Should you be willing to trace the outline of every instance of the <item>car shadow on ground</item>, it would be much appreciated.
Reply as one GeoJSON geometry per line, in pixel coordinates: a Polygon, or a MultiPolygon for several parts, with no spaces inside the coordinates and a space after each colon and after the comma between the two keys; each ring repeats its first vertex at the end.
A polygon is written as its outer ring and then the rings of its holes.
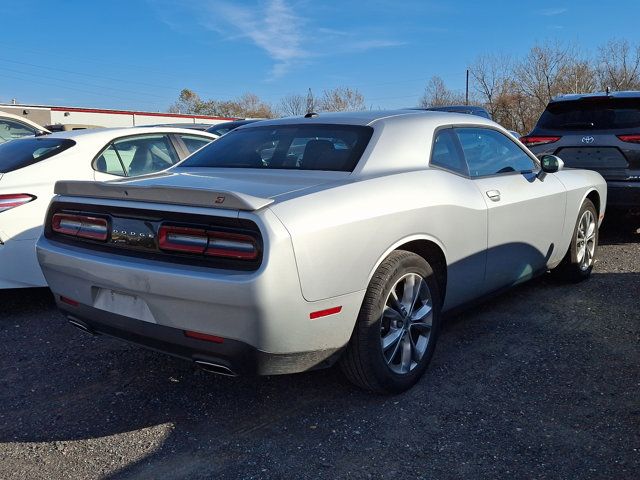
{"type": "Polygon", "coordinates": [[[432,364],[418,386],[400,396],[369,395],[349,385],[337,369],[285,376],[224,378],[195,369],[191,364],[104,337],[93,337],[70,327],[54,309],[49,291],[0,292],[0,304],[12,308],[12,322],[0,322],[0,339],[5,346],[0,367],[0,442],[45,442],[99,439],[163,425],[162,442],[108,478],[290,477],[301,476],[334,478],[355,471],[383,471],[389,467],[382,453],[393,448],[395,461],[408,465],[395,471],[414,477],[429,463],[429,474],[467,476],[477,470],[464,461],[479,454],[501,457],[501,466],[486,471],[500,474],[517,469],[521,462],[534,461],[540,473],[551,468],[561,476],[578,476],[582,463],[563,462],[562,458],[580,458],[588,454],[600,468],[610,464],[624,449],[599,428],[599,423],[628,417],[630,404],[616,399],[625,395],[636,368],[633,342],[635,302],[628,294],[630,287],[640,289],[640,273],[596,273],[589,281],[569,288],[545,275],[459,315],[446,322],[432,364]],[[603,331],[601,310],[615,304],[616,323],[603,331]]]}
{"type": "Polygon", "coordinates": [[[620,211],[612,210],[607,212],[599,233],[599,243],[602,245],[610,245],[632,243],[636,243],[640,242],[640,210],[632,211],[620,211]]]}

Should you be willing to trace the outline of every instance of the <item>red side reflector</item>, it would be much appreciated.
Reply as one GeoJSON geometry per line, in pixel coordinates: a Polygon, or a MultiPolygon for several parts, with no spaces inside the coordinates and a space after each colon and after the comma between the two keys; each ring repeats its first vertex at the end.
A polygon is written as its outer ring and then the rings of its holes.
{"type": "Polygon", "coordinates": [[[523,143],[528,146],[534,146],[546,144],[555,142],[560,140],[561,136],[523,136],[518,139],[523,143]]]}
{"type": "Polygon", "coordinates": [[[25,194],[5,194],[0,196],[0,212],[28,203],[35,199],[36,197],[31,195],[25,194]]]}
{"type": "Polygon", "coordinates": [[[79,302],[64,296],[60,296],[60,300],[61,302],[71,306],[75,307],[79,306],[79,302]]]}
{"type": "Polygon", "coordinates": [[[327,309],[310,313],[310,319],[316,319],[322,317],[331,315],[336,314],[340,312],[342,308],[341,306],[336,306],[338,307],[334,307],[327,309]]]}
{"type": "Polygon", "coordinates": [[[628,135],[617,135],[617,136],[620,140],[624,142],[635,143],[640,143],[640,135],[636,134],[630,134],[628,135]]]}
{"type": "Polygon", "coordinates": [[[215,343],[224,343],[224,338],[217,336],[202,333],[193,331],[184,331],[184,335],[187,337],[215,343]]]}

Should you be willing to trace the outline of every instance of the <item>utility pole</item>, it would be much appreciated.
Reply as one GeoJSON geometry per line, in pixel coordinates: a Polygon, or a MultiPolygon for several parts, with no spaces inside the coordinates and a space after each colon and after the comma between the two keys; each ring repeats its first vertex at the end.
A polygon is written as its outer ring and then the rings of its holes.
{"type": "Polygon", "coordinates": [[[306,103],[306,113],[308,114],[313,112],[315,108],[315,101],[311,88],[309,88],[308,91],[306,103]]]}
{"type": "Polygon", "coordinates": [[[465,105],[469,105],[469,69],[467,69],[466,72],[466,86],[465,101],[465,105]]]}

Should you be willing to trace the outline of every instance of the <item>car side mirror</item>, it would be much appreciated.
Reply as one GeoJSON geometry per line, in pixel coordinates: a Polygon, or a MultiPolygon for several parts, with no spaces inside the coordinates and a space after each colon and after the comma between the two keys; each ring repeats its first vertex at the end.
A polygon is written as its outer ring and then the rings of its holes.
{"type": "Polygon", "coordinates": [[[544,155],[541,159],[541,167],[543,172],[548,173],[555,173],[563,169],[564,163],[560,158],[554,155],[544,155]]]}

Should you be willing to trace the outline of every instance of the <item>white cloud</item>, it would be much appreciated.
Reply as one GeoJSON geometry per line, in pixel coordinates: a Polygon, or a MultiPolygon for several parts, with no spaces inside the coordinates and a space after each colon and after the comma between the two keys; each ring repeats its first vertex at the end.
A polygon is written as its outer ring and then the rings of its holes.
{"type": "Polygon", "coordinates": [[[305,6],[299,4],[295,6],[288,0],[263,0],[257,3],[233,2],[229,0],[210,0],[205,6],[201,5],[196,11],[189,3],[176,2],[172,6],[170,1],[160,0],[150,0],[161,12],[161,17],[172,29],[185,31],[177,25],[182,14],[167,15],[167,9],[178,8],[183,13],[188,10],[195,14],[200,25],[221,35],[231,41],[246,39],[265,52],[274,61],[270,74],[271,79],[276,79],[285,75],[294,67],[308,63],[314,58],[339,53],[357,53],[373,49],[396,47],[405,43],[383,38],[370,38],[356,31],[342,31],[326,26],[312,25],[312,16],[306,17],[300,12],[305,6]]]}
{"type": "Polygon", "coordinates": [[[545,16],[555,16],[560,15],[568,11],[568,9],[566,8],[559,7],[557,8],[551,8],[543,9],[538,11],[539,14],[545,16]]]}

